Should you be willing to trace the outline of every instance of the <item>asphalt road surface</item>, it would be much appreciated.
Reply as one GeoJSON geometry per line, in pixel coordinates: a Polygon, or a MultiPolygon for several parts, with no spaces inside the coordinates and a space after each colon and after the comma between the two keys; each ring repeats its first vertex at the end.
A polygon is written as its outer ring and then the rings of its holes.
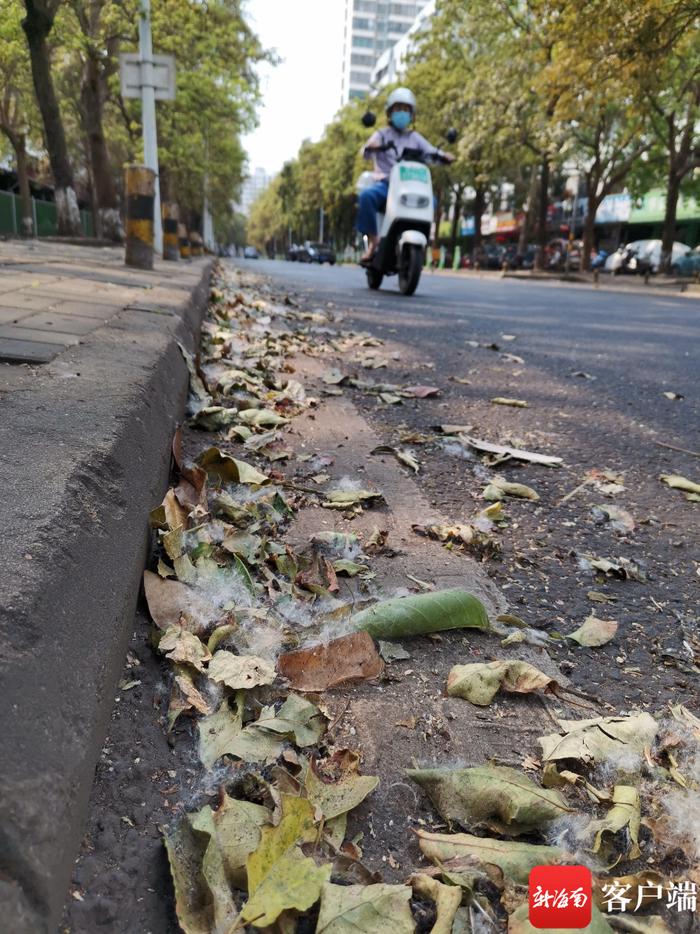
{"type": "Polygon", "coordinates": [[[517,333],[518,342],[502,348],[518,353],[527,345],[529,361],[556,376],[569,375],[573,369],[589,372],[597,377],[599,393],[609,392],[617,405],[622,401],[642,417],[648,418],[650,399],[658,403],[659,391],[674,391],[686,395],[683,407],[662,407],[664,422],[684,434],[693,433],[697,441],[699,410],[695,390],[700,369],[700,299],[656,291],[648,296],[618,287],[611,289],[497,278],[467,279],[438,274],[424,273],[415,296],[405,297],[398,292],[397,277],[386,278],[383,288],[376,293],[367,288],[364,273],[359,267],[335,267],[262,260],[242,263],[243,268],[269,276],[282,285],[304,291],[310,300],[335,302],[341,310],[351,310],[360,319],[379,328],[411,326],[407,339],[416,346],[431,348],[440,356],[471,339],[497,341],[500,333],[517,333]]]}
{"type": "Polygon", "coordinates": [[[700,654],[697,632],[700,596],[700,507],[660,481],[661,475],[678,474],[700,483],[699,391],[700,301],[675,293],[634,291],[633,283],[597,289],[581,285],[425,274],[414,297],[401,296],[394,277],[382,291],[370,292],[359,267],[323,267],[271,261],[242,263],[244,269],[267,276],[282,290],[293,292],[305,307],[331,306],[343,316],[343,327],[368,332],[384,340],[385,367],[366,370],[353,358],[343,362],[347,373],[377,382],[432,385],[440,388],[440,396],[384,406],[375,395],[350,388],[344,390],[386,444],[399,444],[412,433],[424,439],[412,448],[422,465],[416,480],[431,503],[451,522],[468,522],[484,505],[482,494],[487,477],[480,459],[447,440],[435,442],[435,424],[470,425],[475,436],[563,457],[562,471],[510,462],[499,469],[506,479],[531,485],[541,496],[536,504],[508,499],[509,526],[503,530],[501,558],[487,563],[488,571],[518,614],[530,624],[566,634],[591,614],[619,622],[618,636],[607,646],[562,655],[562,668],[583,691],[591,691],[618,710],[637,703],[699,702],[694,686],[700,654]],[[641,569],[642,580],[596,574],[586,562],[591,557],[633,560],[641,569]],[[593,471],[611,471],[623,484],[614,495],[589,482],[593,471]],[[495,396],[525,401],[527,409],[491,404],[495,396]],[[624,510],[621,526],[601,512],[600,506],[624,510]],[[587,595],[603,591],[612,602],[601,605],[587,595]]]}

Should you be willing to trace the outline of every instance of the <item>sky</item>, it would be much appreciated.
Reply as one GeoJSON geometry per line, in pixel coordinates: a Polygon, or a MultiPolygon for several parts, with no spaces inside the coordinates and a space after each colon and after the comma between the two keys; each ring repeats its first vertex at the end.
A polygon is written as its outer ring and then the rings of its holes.
{"type": "Polygon", "coordinates": [[[259,67],[263,104],[259,111],[259,127],[243,139],[248,155],[250,172],[260,165],[271,174],[279,170],[285,161],[295,156],[302,141],[307,138],[317,140],[340,105],[344,15],[345,0],[246,0],[245,6],[250,23],[265,48],[274,49],[282,60],[277,67],[263,66],[259,67]]]}

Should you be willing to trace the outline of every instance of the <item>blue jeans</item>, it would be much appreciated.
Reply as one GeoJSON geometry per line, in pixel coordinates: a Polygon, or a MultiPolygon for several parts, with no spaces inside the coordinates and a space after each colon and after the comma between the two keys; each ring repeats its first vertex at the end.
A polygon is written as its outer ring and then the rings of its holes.
{"type": "Polygon", "coordinates": [[[368,188],[362,191],[359,196],[359,205],[356,226],[360,233],[370,235],[377,234],[377,222],[376,218],[377,212],[385,212],[389,184],[387,178],[378,181],[368,188]]]}

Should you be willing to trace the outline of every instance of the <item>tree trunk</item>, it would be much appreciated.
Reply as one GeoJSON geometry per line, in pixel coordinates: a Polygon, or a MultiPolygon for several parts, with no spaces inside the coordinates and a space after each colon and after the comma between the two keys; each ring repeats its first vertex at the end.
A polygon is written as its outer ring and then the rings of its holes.
{"type": "Polygon", "coordinates": [[[26,146],[26,140],[24,134],[18,134],[15,146],[15,151],[22,217],[21,222],[21,236],[29,237],[34,236],[32,204],[29,181],[26,146]]]}
{"type": "Polygon", "coordinates": [[[49,51],[46,39],[53,25],[53,17],[39,0],[25,0],[27,15],[22,23],[27,39],[30,56],[32,75],[37,101],[43,121],[45,140],[55,186],[54,195],[57,211],[58,231],[60,235],[77,236],[81,234],[80,216],[62,120],[50,69],[49,51]]]}
{"type": "Polygon", "coordinates": [[[583,234],[583,241],[581,267],[583,271],[590,271],[590,265],[591,255],[594,243],[594,227],[596,215],[600,201],[597,197],[593,196],[589,193],[588,198],[587,211],[584,219],[583,234]]]}
{"type": "Polygon", "coordinates": [[[482,224],[482,219],[485,208],[485,189],[481,186],[475,186],[474,211],[474,239],[473,250],[475,251],[481,248],[482,244],[482,234],[481,230],[482,224]]]}
{"type": "Polygon", "coordinates": [[[671,273],[672,257],[672,250],[676,234],[676,223],[677,207],[680,191],[680,181],[673,162],[670,163],[668,175],[665,212],[662,235],[661,260],[660,271],[667,274],[671,273]]]}
{"type": "Polygon", "coordinates": [[[99,235],[121,243],[124,235],[120,216],[116,189],[104,133],[102,115],[103,105],[99,64],[92,52],[88,50],[84,71],[81,93],[82,115],[83,127],[87,137],[94,194],[97,204],[99,235]]]}
{"type": "Polygon", "coordinates": [[[15,155],[16,166],[21,208],[21,220],[19,234],[22,236],[31,237],[33,233],[33,216],[31,196],[28,173],[26,146],[26,138],[21,132],[13,130],[8,124],[2,124],[1,128],[11,145],[15,155]]]}
{"type": "Polygon", "coordinates": [[[517,251],[520,256],[525,254],[530,236],[531,224],[531,220],[535,213],[537,199],[538,167],[533,165],[531,171],[526,210],[525,210],[521,229],[519,235],[517,251]]]}
{"type": "Polygon", "coordinates": [[[452,254],[454,257],[459,231],[459,224],[461,217],[462,200],[464,188],[462,186],[458,186],[455,192],[455,200],[453,210],[453,214],[451,230],[451,248],[452,254]]]}
{"type": "Polygon", "coordinates": [[[548,196],[550,168],[548,156],[545,155],[541,164],[539,194],[537,232],[536,236],[537,252],[535,267],[540,270],[544,269],[545,250],[547,241],[548,196]]]}

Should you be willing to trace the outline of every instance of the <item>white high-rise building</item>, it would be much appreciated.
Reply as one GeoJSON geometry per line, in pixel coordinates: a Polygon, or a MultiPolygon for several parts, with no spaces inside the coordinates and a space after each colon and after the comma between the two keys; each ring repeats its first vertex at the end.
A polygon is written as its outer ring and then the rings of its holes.
{"type": "Polygon", "coordinates": [[[389,2],[385,0],[346,0],[343,60],[343,74],[341,96],[341,105],[353,98],[365,97],[369,91],[373,69],[380,56],[394,45],[413,25],[417,15],[430,0],[405,0],[401,2],[389,2]]]}
{"type": "Polygon", "coordinates": [[[271,180],[271,176],[267,174],[264,168],[256,167],[252,174],[245,178],[242,185],[240,199],[236,207],[239,212],[247,216],[253,203],[257,198],[268,186],[271,180]]]}
{"type": "Polygon", "coordinates": [[[392,46],[384,51],[377,60],[372,70],[371,81],[371,89],[377,92],[388,85],[400,81],[407,65],[409,55],[414,51],[421,36],[429,27],[431,19],[436,15],[436,0],[428,0],[422,6],[409,30],[392,46]]]}

